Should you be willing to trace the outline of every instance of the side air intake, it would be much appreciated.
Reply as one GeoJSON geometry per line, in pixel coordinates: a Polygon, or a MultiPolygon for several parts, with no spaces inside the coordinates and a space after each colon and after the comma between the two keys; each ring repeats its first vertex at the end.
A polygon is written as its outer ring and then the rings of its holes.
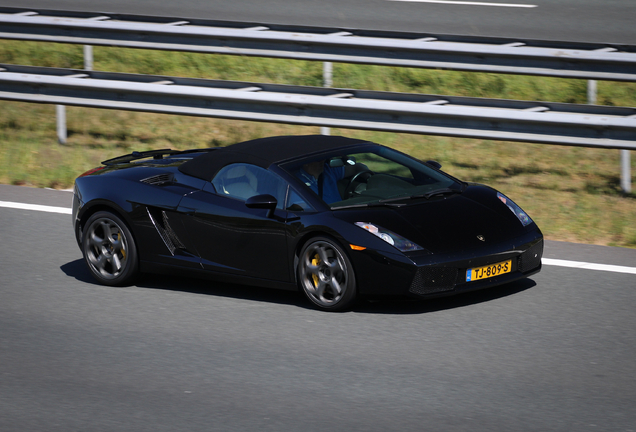
{"type": "Polygon", "coordinates": [[[165,174],[160,174],[149,177],[141,180],[141,182],[152,185],[160,186],[165,184],[172,183],[174,180],[174,175],[170,173],[163,173],[165,174]]]}
{"type": "Polygon", "coordinates": [[[171,227],[168,221],[168,217],[165,211],[161,211],[159,217],[153,216],[153,212],[148,208],[147,209],[148,214],[159,235],[170,252],[173,256],[177,249],[185,249],[185,247],[171,227]]]}

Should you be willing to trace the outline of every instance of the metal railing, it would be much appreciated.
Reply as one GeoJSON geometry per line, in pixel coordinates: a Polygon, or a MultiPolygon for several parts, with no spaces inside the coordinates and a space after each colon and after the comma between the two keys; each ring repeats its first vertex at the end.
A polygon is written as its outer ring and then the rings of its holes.
{"type": "Polygon", "coordinates": [[[0,99],[177,114],[285,123],[487,139],[592,147],[636,150],[636,108],[521,101],[386,92],[198,79],[8,65],[0,65],[0,99]]]}
{"type": "MultiPolygon", "coordinates": [[[[547,76],[596,80],[636,81],[636,47],[629,45],[542,41],[538,40],[440,35],[234,22],[15,8],[0,8],[0,38],[11,39],[197,52],[383,65],[547,76]]],[[[621,185],[624,191],[631,192],[629,150],[635,149],[636,137],[633,126],[636,117],[633,109],[576,105],[462,98],[446,96],[409,95],[343,89],[327,96],[338,101],[325,104],[310,88],[287,86],[293,93],[263,91],[267,84],[241,83],[262,90],[248,92],[251,102],[245,104],[215,92],[211,98],[225,105],[219,110],[197,108],[188,93],[170,92],[170,103],[153,105],[147,101],[154,92],[146,92],[144,101],[131,102],[142,93],[121,87],[130,104],[118,103],[104,94],[114,89],[113,82],[124,83],[113,74],[88,77],[107,86],[101,94],[91,85],[91,95],[85,98],[73,93],[70,81],[43,84],[53,71],[34,71],[20,85],[25,92],[22,99],[18,96],[16,80],[0,97],[11,100],[21,100],[196,115],[212,115],[222,117],[312,125],[330,126],[440,135],[621,149],[621,185]],[[282,105],[266,96],[284,95],[296,111],[270,115],[265,111],[248,114],[254,103],[267,111],[282,105]],[[45,91],[48,96],[34,97],[33,89],[40,78],[39,91],[45,91]],[[312,102],[302,101],[292,95],[308,97],[308,91],[312,102]],[[403,97],[421,98],[416,103],[403,97]],[[188,103],[176,100],[185,97],[188,103]]],[[[75,74],[80,72],[58,69],[61,73],[75,74]]],[[[15,70],[16,66],[5,65],[6,70],[15,70]]],[[[183,79],[168,76],[173,83],[183,79]]],[[[12,74],[1,73],[2,81],[12,74]]]]}
{"type": "Polygon", "coordinates": [[[539,40],[464,36],[281,25],[99,13],[25,9],[21,8],[0,8],[0,38],[66,43],[251,56],[409,67],[548,76],[599,80],[636,81],[636,47],[630,45],[543,41],[539,40]]]}

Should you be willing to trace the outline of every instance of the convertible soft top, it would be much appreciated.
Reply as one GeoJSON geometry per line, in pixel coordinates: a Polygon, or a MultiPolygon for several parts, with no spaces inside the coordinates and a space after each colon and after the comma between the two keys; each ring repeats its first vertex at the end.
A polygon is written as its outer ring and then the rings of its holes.
{"type": "Polygon", "coordinates": [[[217,172],[225,166],[234,163],[250,163],[265,168],[269,167],[273,163],[280,162],[336,148],[346,147],[370,143],[367,141],[337,136],[313,135],[305,136],[283,136],[262,138],[235,144],[208,152],[182,164],[178,169],[182,172],[191,176],[210,181],[217,172]]]}

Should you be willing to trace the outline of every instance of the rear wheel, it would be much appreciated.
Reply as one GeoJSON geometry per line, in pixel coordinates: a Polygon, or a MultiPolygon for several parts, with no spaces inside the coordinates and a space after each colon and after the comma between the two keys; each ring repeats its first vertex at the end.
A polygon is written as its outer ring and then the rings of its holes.
{"type": "Polygon", "coordinates": [[[297,274],[299,286],[310,301],[320,309],[327,311],[340,311],[350,306],[354,301],[356,294],[355,278],[352,265],[342,249],[334,240],[324,237],[318,237],[309,241],[302,249],[297,266],[297,274]]]}
{"type": "Polygon", "coordinates": [[[91,272],[100,283],[112,286],[120,286],[129,284],[137,276],[138,270],[137,250],[133,237],[125,223],[118,216],[106,211],[100,211],[91,216],[86,223],[82,232],[81,246],[84,258],[91,272]]]}

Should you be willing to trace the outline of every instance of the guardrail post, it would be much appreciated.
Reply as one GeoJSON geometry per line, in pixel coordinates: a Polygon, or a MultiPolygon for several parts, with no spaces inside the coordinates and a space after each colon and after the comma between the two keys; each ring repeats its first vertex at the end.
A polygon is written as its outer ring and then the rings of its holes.
{"type": "Polygon", "coordinates": [[[91,45],[84,45],[83,47],[84,59],[84,69],[89,71],[93,70],[93,50],[91,45]]]}
{"type": "MultiPolygon", "coordinates": [[[[58,142],[61,144],[66,144],[67,140],[66,110],[64,105],[56,105],[56,114],[57,132],[58,142]]],[[[92,46],[88,45],[83,45],[84,63],[84,70],[90,71],[93,70],[93,51],[92,46]]]]}
{"type": "MultiPolygon", "coordinates": [[[[621,160],[621,188],[624,193],[631,193],[631,163],[629,150],[620,150],[621,160]]],[[[588,80],[587,85],[587,98],[588,104],[596,105],[597,97],[597,80],[588,80]]]]}
{"type": "MultiPolygon", "coordinates": [[[[332,71],[333,71],[331,62],[323,62],[323,86],[328,88],[332,87],[333,83],[332,75],[333,75],[332,71]]],[[[330,127],[321,127],[321,135],[330,135],[330,127]]]]}
{"type": "Polygon", "coordinates": [[[628,194],[632,192],[631,179],[631,161],[630,154],[629,150],[621,150],[621,187],[624,193],[628,194]]]}
{"type": "Polygon", "coordinates": [[[64,105],[56,105],[57,130],[57,136],[59,144],[66,144],[67,140],[66,114],[66,110],[64,105]]]}
{"type": "Polygon", "coordinates": [[[596,104],[597,98],[597,81],[595,80],[588,80],[587,83],[587,103],[592,105],[596,104]]]}

